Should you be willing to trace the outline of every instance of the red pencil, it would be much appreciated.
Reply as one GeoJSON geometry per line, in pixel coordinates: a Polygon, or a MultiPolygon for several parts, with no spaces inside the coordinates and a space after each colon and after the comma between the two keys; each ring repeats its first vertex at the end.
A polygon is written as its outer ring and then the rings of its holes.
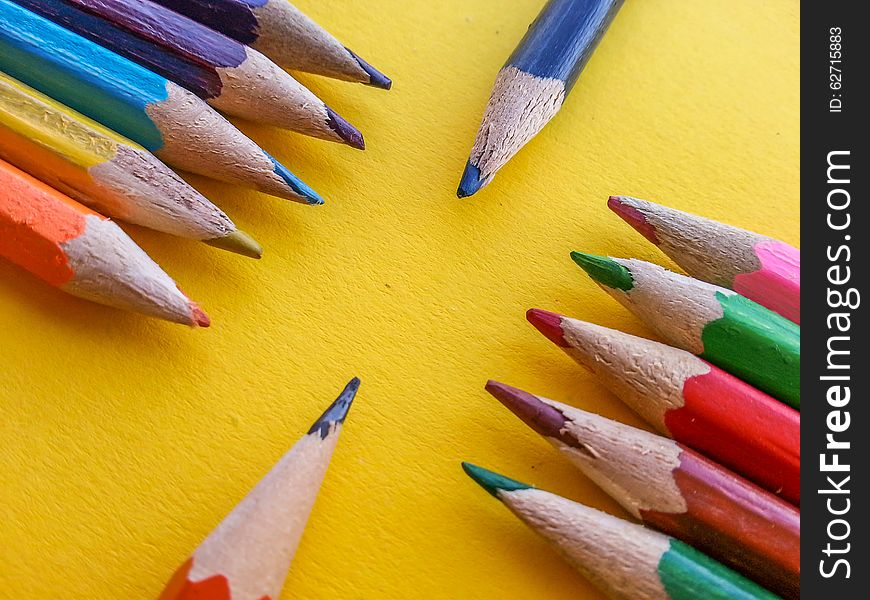
{"type": "Polygon", "coordinates": [[[611,390],[660,432],[696,450],[795,504],[800,504],[800,413],[711,364],[685,351],[653,341],[538,309],[530,309],[526,316],[533,325],[577,362],[590,370],[611,390]]]}
{"type": "Polygon", "coordinates": [[[672,440],[492,381],[487,384],[487,390],[526,423],[543,436],[633,515],[646,524],[685,542],[731,566],[762,585],[787,598],[800,598],[800,512],[791,505],[672,440]]]}

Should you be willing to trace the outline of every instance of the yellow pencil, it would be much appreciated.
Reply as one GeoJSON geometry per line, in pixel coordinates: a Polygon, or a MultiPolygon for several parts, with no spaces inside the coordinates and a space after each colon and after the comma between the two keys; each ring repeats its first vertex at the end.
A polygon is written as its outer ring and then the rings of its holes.
{"type": "Polygon", "coordinates": [[[35,90],[0,72],[0,157],[96,211],[108,216],[182,237],[204,241],[214,246],[256,258],[263,253],[258,243],[237,228],[227,215],[141,146],[35,90]]]}

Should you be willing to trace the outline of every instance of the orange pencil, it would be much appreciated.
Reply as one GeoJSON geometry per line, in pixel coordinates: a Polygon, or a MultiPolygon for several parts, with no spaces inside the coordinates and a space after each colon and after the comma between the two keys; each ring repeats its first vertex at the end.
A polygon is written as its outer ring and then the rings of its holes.
{"type": "Polygon", "coordinates": [[[209,320],[206,314],[180,291],[174,281],[114,223],[7,163],[0,160],[0,255],[53,285],[73,295],[104,304],[188,325],[209,326],[209,320]]]}

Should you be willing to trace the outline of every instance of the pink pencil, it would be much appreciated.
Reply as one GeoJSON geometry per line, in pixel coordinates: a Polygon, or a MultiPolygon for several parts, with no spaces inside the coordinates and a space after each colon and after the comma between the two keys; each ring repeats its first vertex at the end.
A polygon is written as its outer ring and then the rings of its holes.
{"type": "Polygon", "coordinates": [[[663,251],[690,275],[707,282],[729,288],[800,325],[800,251],[784,242],[650,202],[626,196],[610,196],[608,206],[619,216],[663,251]]]}

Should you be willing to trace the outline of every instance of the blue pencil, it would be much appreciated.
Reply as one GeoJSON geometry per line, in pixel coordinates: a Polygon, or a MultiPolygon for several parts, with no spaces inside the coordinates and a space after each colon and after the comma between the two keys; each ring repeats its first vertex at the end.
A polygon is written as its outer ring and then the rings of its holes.
{"type": "Polygon", "coordinates": [[[150,71],[7,0],[0,0],[0,69],[34,88],[139,143],[166,163],[181,169],[257,189],[270,194],[310,204],[322,204],[320,197],[305,184],[205,103],[187,90],[150,71]]]}
{"type": "Polygon", "coordinates": [[[489,183],[498,171],[555,116],[622,4],[624,0],[549,0],[498,74],[457,193],[460,198],[470,196],[489,183]]]}

